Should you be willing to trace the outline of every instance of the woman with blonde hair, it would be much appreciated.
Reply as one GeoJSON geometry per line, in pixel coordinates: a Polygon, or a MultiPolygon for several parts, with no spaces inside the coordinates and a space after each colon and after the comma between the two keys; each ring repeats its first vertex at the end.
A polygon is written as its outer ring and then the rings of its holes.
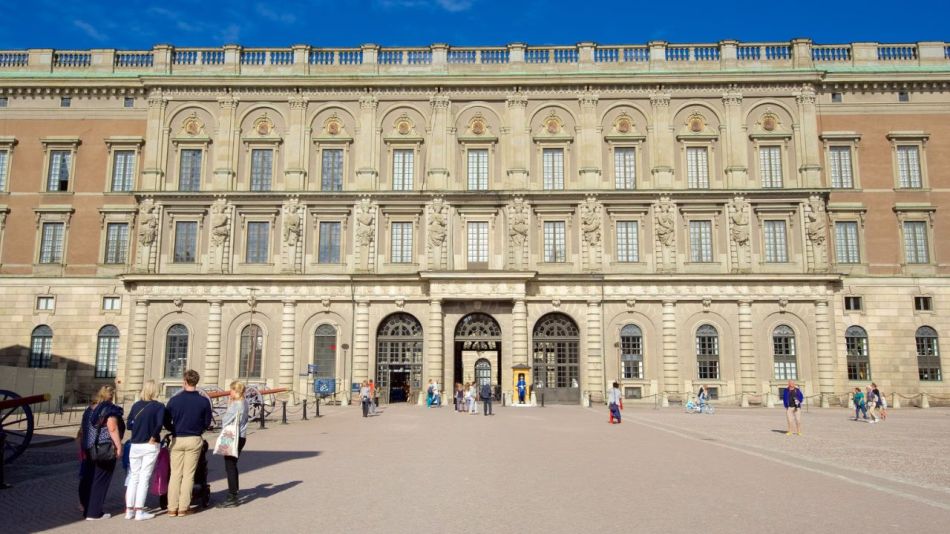
{"type": "Polygon", "coordinates": [[[238,458],[246,443],[246,433],[248,421],[248,407],[245,397],[245,383],[235,380],[230,385],[229,405],[222,419],[222,429],[237,421],[239,430],[237,448],[238,456],[224,455],[224,461],[228,484],[228,495],[225,502],[220,507],[235,507],[239,505],[238,497],[239,485],[239,474],[237,466],[238,458]]]}
{"type": "Polygon", "coordinates": [[[79,435],[83,463],[79,487],[80,500],[84,510],[83,515],[86,520],[108,519],[112,515],[103,511],[103,507],[117,459],[122,457],[122,439],[125,429],[123,418],[123,409],[113,403],[115,392],[114,386],[107,385],[100,388],[94,404],[88,407],[83,414],[79,435]]]}
{"type": "Polygon", "coordinates": [[[165,406],[157,400],[158,390],[155,380],[146,380],[140,394],[140,399],[132,406],[128,423],[131,433],[129,455],[129,480],[126,492],[126,519],[145,520],[152,519],[154,515],[145,511],[144,506],[151,476],[160,450],[160,435],[165,417],[165,406]]]}

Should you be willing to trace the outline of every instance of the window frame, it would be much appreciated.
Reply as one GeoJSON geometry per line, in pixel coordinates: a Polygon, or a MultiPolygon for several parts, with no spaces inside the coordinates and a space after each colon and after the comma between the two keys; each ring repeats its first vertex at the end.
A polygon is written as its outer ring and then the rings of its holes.
{"type": "Polygon", "coordinates": [[[132,247],[135,236],[133,223],[137,213],[135,206],[110,206],[106,205],[99,209],[100,221],[100,229],[99,252],[97,262],[98,269],[104,273],[127,267],[133,262],[132,247]],[[128,229],[125,252],[125,261],[120,263],[106,263],[105,259],[108,251],[108,228],[110,224],[125,224],[128,229]]]}
{"type": "Polygon", "coordinates": [[[466,265],[468,268],[487,269],[491,260],[491,242],[492,226],[491,221],[482,219],[465,219],[465,251],[466,265]],[[477,231],[475,247],[477,249],[475,258],[473,260],[472,253],[473,246],[472,239],[472,229],[475,224],[479,229],[483,228],[485,232],[477,231]]]}
{"type": "Polygon", "coordinates": [[[244,235],[243,238],[243,263],[246,265],[268,265],[273,264],[273,237],[274,230],[272,221],[255,218],[251,218],[243,222],[244,235]],[[262,235],[266,238],[266,242],[262,246],[258,242],[252,251],[251,242],[252,238],[258,235],[252,235],[252,228],[258,228],[264,225],[264,231],[262,235]],[[262,258],[256,255],[262,251],[265,256],[262,258]],[[252,259],[251,255],[253,251],[255,255],[252,259]]]}
{"type": "Polygon", "coordinates": [[[614,231],[615,259],[616,263],[629,264],[634,264],[641,263],[640,250],[640,245],[641,241],[640,237],[641,225],[639,219],[633,219],[626,218],[615,221],[614,231]],[[629,231],[621,232],[621,224],[626,225],[634,225],[633,238],[632,246],[628,243],[626,247],[625,254],[621,254],[621,241],[620,239],[622,235],[630,235],[629,231]],[[632,247],[632,260],[628,255],[631,251],[632,247]]]}
{"type": "MultiPolygon", "coordinates": [[[[713,181],[713,143],[709,141],[705,141],[701,142],[697,141],[683,141],[682,159],[683,171],[683,181],[686,190],[707,190],[712,189],[713,181]],[[704,187],[698,181],[695,187],[691,185],[689,173],[690,165],[690,159],[689,154],[700,149],[705,151],[706,162],[705,166],[706,176],[705,175],[706,182],[704,187]]],[[[704,168],[697,164],[698,169],[704,168]]]]}
{"type": "Polygon", "coordinates": [[[465,144],[463,150],[465,165],[466,186],[465,191],[487,191],[491,190],[492,180],[493,148],[493,144],[483,143],[473,144],[475,143],[465,144]],[[476,177],[479,180],[478,187],[472,188],[471,161],[473,152],[484,153],[485,157],[484,170],[485,172],[483,188],[481,181],[481,177],[476,177]]]}
{"type": "Polygon", "coordinates": [[[278,149],[279,144],[275,143],[253,142],[255,143],[246,143],[246,149],[245,153],[247,173],[247,191],[255,193],[265,193],[275,191],[276,173],[279,155],[278,149]],[[270,163],[267,171],[268,179],[266,188],[255,188],[254,177],[254,156],[255,152],[270,152],[270,163]]]}
{"type": "Polygon", "coordinates": [[[173,218],[171,225],[173,230],[173,234],[169,240],[171,249],[169,254],[171,264],[178,265],[196,266],[200,264],[201,238],[202,225],[199,219],[193,218],[173,218]],[[194,257],[192,261],[184,261],[178,260],[178,247],[179,225],[183,224],[195,224],[194,248],[193,253],[194,257]]]}
{"type": "Polygon", "coordinates": [[[932,243],[927,221],[914,218],[910,218],[901,221],[901,228],[900,230],[902,246],[902,257],[904,266],[928,265],[933,263],[933,256],[932,243]],[[911,237],[908,233],[908,227],[922,229],[921,236],[914,234],[914,244],[908,243],[908,238],[911,237]],[[923,236],[923,250],[924,258],[920,258],[920,244],[917,238],[923,236]],[[908,254],[910,244],[914,251],[913,255],[908,254]]]}
{"type": "Polygon", "coordinates": [[[848,294],[843,296],[842,307],[845,313],[859,313],[864,311],[863,300],[863,296],[857,295],[848,294]],[[849,302],[858,304],[856,308],[852,306],[849,308],[849,302]]]}
{"type": "Polygon", "coordinates": [[[762,262],[768,264],[786,264],[790,262],[789,221],[785,218],[762,218],[761,223],[762,255],[762,262]],[[769,245],[768,228],[776,224],[781,224],[784,243],[783,241],[781,249],[770,250],[769,245]],[[770,255],[777,254],[775,257],[770,259],[770,255]]]}
{"type": "Polygon", "coordinates": [[[129,265],[130,234],[130,226],[128,222],[106,222],[103,249],[102,264],[111,266],[120,265],[129,265]],[[121,261],[110,261],[110,239],[109,230],[114,227],[125,227],[124,243],[115,247],[115,252],[121,257],[121,261]]]}
{"type": "Polygon", "coordinates": [[[421,182],[419,178],[419,164],[418,166],[420,151],[418,145],[410,143],[391,144],[387,145],[388,163],[388,168],[390,184],[389,191],[400,192],[404,192],[415,191],[421,182]],[[412,167],[408,177],[411,182],[407,188],[405,182],[406,177],[401,178],[403,181],[400,188],[396,188],[396,155],[400,152],[406,153],[412,156],[412,167]]]}
{"type": "MultiPolygon", "coordinates": [[[[756,169],[759,176],[759,187],[762,189],[781,189],[786,187],[789,180],[786,179],[786,170],[788,167],[786,163],[786,148],[785,143],[779,143],[767,142],[761,144],[756,142],[756,169]],[[776,186],[774,175],[770,175],[767,180],[762,167],[762,156],[765,149],[778,151],[778,164],[779,166],[776,186]]],[[[770,168],[773,163],[770,157],[770,168]]]]}
{"type": "Polygon", "coordinates": [[[174,191],[190,193],[203,191],[203,186],[206,181],[207,158],[209,151],[208,146],[208,142],[202,141],[196,141],[188,143],[181,142],[176,146],[175,165],[175,184],[174,191]],[[197,189],[182,189],[182,157],[185,150],[199,151],[201,159],[198,169],[197,189]]]}
{"type": "Polygon", "coordinates": [[[267,344],[267,333],[261,323],[256,322],[243,325],[238,334],[238,352],[236,376],[243,380],[252,379],[261,379],[265,376],[265,363],[267,344]],[[259,356],[254,360],[257,364],[254,368],[255,374],[251,374],[246,372],[248,365],[253,362],[249,361],[251,353],[259,351],[259,356]],[[250,344],[256,342],[259,346],[255,349],[252,344],[248,346],[249,351],[245,355],[245,337],[250,344]],[[256,329],[256,332],[250,329],[256,329]]]}
{"type": "Polygon", "coordinates": [[[917,357],[918,375],[918,380],[922,382],[942,382],[942,368],[939,345],[939,335],[935,329],[927,325],[922,325],[915,330],[915,352],[917,357]],[[922,348],[926,349],[922,353],[922,348]],[[925,379],[925,371],[927,376],[925,379]]]}
{"type": "Polygon", "coordinates": [[[137,184],[139,184],[139,171],[142,159],[142,149],[145,141],[143,137],[133,136],[113,136],[105,139],[107,150],[107,165],[104,192],[108,193],[123,194],[129,194],[137,189],[137,184]],[[131,175],[129,189],[125,190],[119,190],[115,189],[115,166],[117,157],[120,152],[133,152],[133,162],[131,175]]]}
{"type": "Polygon", "coordinates": [[[697,366],[697,379],[701,381],[711,380],[716,381],[721,380],[722,374],[722,351],[721,342],[717,326],[710,323],[704,323],[695,328],[694,335],[695,359],[697,366]],[[703,362],[706,362],[706,369],[705,374],[709,375],[709,362],[714,362],[715,376],[704,376],[704,367],[703,362]],[[713,339],[712,347],[716,352],[708,352],[709,343],[703,340],[713,339]],[[710,335],[710,328],[715,335],[710,335]]]}
{"type": "Polygon", "coordinates": [[[0,136],[0,152],[5,153],[4,161],[0,162],[0,195],[10,192],[10,186],[12,178],[12,163],[14,155],[14,149],[18,142],[15,136],[0,136]]]}
{"type": "Polygon", "coordinates": [[[541,223],[541,262],[547,264],[561,264],[568,263],[569,254],[568,247],[568,221],[561,219],[553,219],[551,220],[543,220],[541,223]],[[553,231],[560,225],[561,230],[562,246],[560,251],[563,255],[563,259],[559,260],[560,255],[558,254],[557,241],[558,238],[556,230],[552,236],[552,247],[549,256],[548,243],[548,232],[549,224],[553,231]]]}
{"type": "Polygon", "coordinates": [[[98,379],[116,378],[117,374],[119,346],[121,339],[121,335],[119,329],[114,325],[109,324],[100,328],[97,334],[97,346],[94,370],[94,377],[98,379]],[[103,340],[108,340],[109,347],[105,347],[112,350],[109,354],[103,355],[103,340]],[[101,365],[103,356],[105,356],[106,360],[105,365],[101,365]],[[102,333],[108,329],[112,329],[107,332],[109,335],[102,333]],[[113,329],[115,333],[111,336],[113,329]],[[101,367],[105,367],[104,371],[101,367]]]}
{"type": "Polygon", "coordinates": [[[781,324],[774,327],[771,332],[771,349],[773,368],[772,378],[777,381],[792,380],[798,380],[798,352],[797,335],[794,328],[787,324],[781,324]],[[785,344],[781,348],[784,353],[780,354],[780,342],[785,344]]]}
{"type": "Polygon", "coordinates": [[[540,149],[541,189],[544,191],[562,191],[566,189],[568,180],[567,150],[565,146],[559,145],[553,145],[541,144],[540,149]],[[560,181],[558,183],[557,168],[552,161],[552,166],[551,187],[548,187],[548,180],[546,158],[546,154],[560,154],[560,181]],[[560,185],[560,187],[555,186],[560,185]]]}
{"type": "Polygon", "coordinates": [[[926,153],[926,146],[930,134],[922,131],[891,131],[886,136],[891,144],[891,151],[893,186],[895,191],[914,191],[929,190],[930,186],[926,153]],[[900,159],[899,152],[901,147],[916,147],[920,177],[920,186],[905,186],[901,184],[900,167],[900,159]]]}
{"type": "Polygon", "coordinates": [[[46,324],[40,324],[31,329],[30,343],[28,359],[28,368],[38,369],[52,368],[52,345],[54,337],[54,332],[51,327],[46,324]],[[41,342],[40,353],[37,352],[37,340],[46,340],[41,342]],[[48,335],[45,334],[48,330],[48,335]],[[42,335],[38,334],[39,331],[42,335]]]}
{"type": "Polygon", "coordinates": [[[393,219],[387,227],[389,246],[389,251],[388,263],[396,265],[414,265],[416,262],[415,250],[416,246],[416,225],[415,221],[400,219],[393,219]],[[398,258],[397,255],[397,245],[395,231],[396,225],[400,225],[400,242],[398,248],[398,258]],[[406,243],[404,230],[408,229],[408,243],[406,243]]]}
{"type": "Polygon", "coordinates": [[[626,323],[621,326],[618,334],[619,344],[618,342],[619,360],[621,368],[619,373],[623,381],[638,381],[646,379],[645,368],[645,341],[642,327],[634,323],[626,323]],[[628,373],[628,367],[633,372],[628,373]]]}
{"type": "MultiPolygon", "coordinates": [[[[188,363],[191,359],[191,354],[193,347],[191,330],[185,323],[173,323],[166,329],[163,337],[162,364],[161,375],[164,381],[169,381],[172,379],[179,379],[183,378],[184,371],[188,369],[188,363]],[[169,374],[169,363],[172,361],[171,354],[172,347],[170,343],[172,335],[172,330],[176,327],[182,327],[176,332],[175,336],[179,338],[183,337],[185,341],[184,349],[184,356],[173,359],[177,362],[180,361],[181,374],[169,374]],[[182,329],[184,333],[181,333],[182,329]]],[[[181,348],[180,344],[176,346],[176,350],[181,348]]]]}
{"type": "Polygon", "coordinates": [[[861,243],[861,223],[857,220],[839,219],[831,221],[834,227],[834,256],[835,264],[846,265],[850,266],[862,264],[863,250],[861,243]],[[853,261],[842,261],[840,251],[840,247],[844,246],[847,251],[847,260],[852,259],[852,254],[847,242],[842,246],[841,237],[838,231],[840,226],[842,229],[846,225],[853,225],[854,229],[854,236],[853,251],[855,256],[853,261]]]}
{"type": "Polygon", "coordinates": [[[40,141],[43,146],[44,156],[44,161],[42,169],[42,186],[39,190],[47,194],[74,194],[76,178],[75,171],[77,167],[76,163],[78,155],[78,151],[81,141],[79,137],[69,136],[51,136],[41,138],[40,141]],[[66,152],[69,156],[67,186],[65,189],[50,190],[49,185],[51,168],[54,152],[66,152]]]}
{"type": "Polygon", "coordinates": [[[347,145],[343,144],[337,144],[333,145],[326,144],[318,145],[317,151],[319,155],[317,163],[320,170],[318,174],[319,186],[319,190],[323,192],[334,192],[343,191],[345,182],[347,161],[347,145]],[[325,162],[329,152],[339,152],[340,159],[339,172],[339,187],[335,188],[326,186],[327,177],[325,173],[326,169],[325,162]]]}
{"type": "Polygon", "coordinates": [[[862,134],[851,131],[829,131],[820,133],[819,138],[824,144],[825,174],[825,183],[828,188],[835,190],[861,190],[860,153],[859,149],[862,134]],[[852,183],[850,187],[835,187],[832,175],[833,164],[832,159],[832,149],[846,149],[849,155],[852,183]]]}
{"type": "Polygon", "coordinates": [[[716,232],[714,218],[706,218],[697,217],[693,218],[688,218],[686,222],[688,257],[688,263],[695,264],[711,264],[716,263],[716,251],[717,253],[715,234],[716,232]],[[708,259],[704,259],[703,248],[703,243],[698,243],[700,250],[700,258],[694,257],[694,239],[693,226],[695,222],[698,229],[700,224],[708,224],[709,235],[708,252],[708,259]]]}
{"type": "Polygon", "coordinates": [[[34,302],[34,313],[39,314],[47,314],[51,315],[55,313],[56,307],[56,296],[49,294],[43,294],[41,295],[36,295],[34,302]],[[41,307],[41,301],[50,303],[50,307],[41,307]]]}
{"type": "Polygon", "coordinates": [[[316,235],[316,263],[323,265],[339,265],[344,263],[343,246],[345,231],[345,225],[343,221],[339,220],[323,219],[315,221],[316,235]],[[336,249],[337,262],[323,261],[323,244],[324,232],[323,225],[334,224],[338,226],[336,249]]]}
{"type": "Polygon", "coordinates": [[[872,380],[872,376],[869,345],[869,338],[866,331],[863,327],[856,325],[852,325],[847,328],[845,332],[845,346],[847,373],[847,377],[849,381],[859,381],[864,382],[872,380]],[[855,349],[859,350],[862,354],[855,354],[855,349]],[[851,341],[863,339],[863,342],[851,341]],[[861,373],[863,367],[864,374],[861,373]]]}
{"type": "Polygon", "coordinates": [[[913,295],[914,307],[915,312],[922,313],[934,313],[934,297],[931,295],[919,295],[913,295]]]}

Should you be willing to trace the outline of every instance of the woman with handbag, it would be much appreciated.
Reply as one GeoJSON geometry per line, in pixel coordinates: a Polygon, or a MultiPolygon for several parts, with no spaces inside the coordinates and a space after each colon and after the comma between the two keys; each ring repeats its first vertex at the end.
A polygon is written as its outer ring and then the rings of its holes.
{"type": "Polygon", "coordinates": [[[83,414],[80,432],[80,442],[83,452],[83,468],[79,486],[80,500],[83,506],[85,519],[89,520],[108,519],[112,514],[103,513],[103,507],[115,466],[117,458],[121,458],[122,445],[121,441],[125,430],[123,418],[123,409],[113,403],[115,390],[113,386],[108,385],[100,387],[95,404],[87,408],[83,414]]]}
{"type": "Polygon", "coordinates": [[[246,443],[246,434],[248,419],[248,408],[245,396],[245,384],[239,381],[233,381],[230,385],[230,400],[227,410],[222,419],[222,430],[215,447],[214,454],[223,455],[228,484],[228,495],[224,503],[219,506],[223,508],[235,507],[239,505],[238,495],[239,487],[239,474],[237,466],[238,458],[246,443]]]}
{"type": "Polygon", "coordinates": [[[144,520],[151,519],[155,516],[144,509],[150,479],[160,451],[160,436],[165,416],[165,406],[156,399],[158,390],[154,380],[148,380],[144,383],[140,396],[140,400],[132,406],[128,423],[131,433],[129,455],[129,480],[126,492],[126,519],[144,520]]]}

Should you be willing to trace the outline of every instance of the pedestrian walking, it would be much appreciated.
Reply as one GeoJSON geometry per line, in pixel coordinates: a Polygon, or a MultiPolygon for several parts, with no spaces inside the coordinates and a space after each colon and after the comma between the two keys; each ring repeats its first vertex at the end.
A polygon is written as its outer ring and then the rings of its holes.
{"type": "Polygon", "coordinates": [[[376,415],[377,401],[376,387],[373,380],[369,380],[368,382],[370,403],[369,407],[369,411],[371,415],[376,415]]]}
{"type": "Polygon", "coordinates": [[[433,402],[434,394],[434,389],[433,380],[429,378],[426,394],[426,406],[431,407],[433,402]]]}
{"type": "Polygon", "coordinates": [[[455,408],[457,412],[464,412],[464,406],[463,408],[464,400],[464,396],[463,385],[460,383],[456,383],[454,395],[455,395],[455,408]]]}
{"type": "Polygon", "coordinates": [[[433,384],[433,405],[441,407],[441,400],[442,400],[440,392],[440,383],[436,380],[433,384]]]}
{"type": "Polygon", "coordinates": [[[493,398],[492,385],[488,382],[484,382],[481,386],[479,394],[483,404],[483,414],[486,416],[493,415],[492,404],[493,398]]]}
{"type": "Polygon", "coordinates": [[[620,424],[622,421],[621,410],[623,409],[622,402],[622,394],[618,382],[613,382],[612,387],[608,393],[609,423],[612,424],[620,424]]]}
{"type": "Polygon", "coordinates": [[[225,508],[235,507],[239,505],[238,495],[239,491],[239,475],[237,463],[240,455],[246,443],[246,435],[248,420],[248,406],[245,397],[245,383],[235,380],[230,385],[229,405],[222,419],[221,425],[223,429],[237,422],[238,430],[237,455],[223,455],[228,487],[228,494],[225,502],[219,506],[225,508]]]}
{"type": "Polygon", "coordinates": [[[145,502],[153,470],[160,451],[160,436],[165,418],[165,405],[156,400],[159,391],[154,380],[146,380],[140,393],[140,400],[133,404],[128,421],[128,427],[131,433],[129,455],[129,477],[126,492],[126,519],[145,520],[151,519],[155,516],[145,510],[145,502]]]}
{"type": "Polygon", "coordinates": [[[115,467],[117,459],[121,459],[122,451],[122,440],[125,429],[123,409],[114,404],[115,387],[109,385],[101,387],[98,391],[95,404],[87,408],[83,414],[79,436],[82,452],[83,463],[79,488],[80,499],[83,509],[83,517],[88,520],[108,519],[112,515],[103,511],[104,503],[115,467]]]}
{"type": "Polygon", "coordinates": [[[177,517],[191,514],[190,506],[194,481],[199,459],[203,453],[204,441],[201,436],[210,426],[212,422],[211,406],[209,401],[196,391],[201,376],[195,371],[190,369],[183,374],[183,389],[169,400],[167,404],[165,427],[172,433],[170,448],[171,468],[168,491],[168,517],[177,517]]]}
{"type": "Polygon", "coordinates": [[[359,393],[362,410],[362,414],[364,418],[368,417],[371,403],[370,390],[368,381],[364,380],[361,385],[360,391],[359,393]]]}
{"type": "Polygon", "coordinates": [[[803,394],[793,380],[789,380],[783,396],[783,402],[786,409],[787,423],[787,430],[786,435],[790,435],[794,433],[801,436],[801,409],[804,398],[803,394]]]}
{"type": "Polygon", "coordinates": [[[872,382],[872,387],[873,387],[879,401],[878,406],[881,421],[886,420],[887,414],[887,404],[886,395],[880,392],[880,391],[876,384],[872,382]]]}
{"type": "Polygon", "coordinates": [[[864,419],[868,419],[864,392],[860,388],[856,387],[854,389],[852,402],[853,402],[855,409],[855,416],[854,421],[860,421],[862,413],[864,419]]]}

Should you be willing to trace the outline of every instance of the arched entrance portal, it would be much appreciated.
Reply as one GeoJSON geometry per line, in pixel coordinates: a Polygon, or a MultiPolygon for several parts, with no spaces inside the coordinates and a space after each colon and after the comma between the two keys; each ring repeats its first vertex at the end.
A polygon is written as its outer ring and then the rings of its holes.
{"type": "Polygon", "coordinates": [[[501,341],[501,328],[495,319],[486,313],[473,313],[463,317],[457,324],[455,332],[455,367],[454,383],[476,382],[480,385],[487,383],[491,384],[496,392],[500,383],[501,341]]]}
{"type": "Polygon", "coordinates": [[[569,317],[560,313],[550,313],[540,318],[535,325],[533,332],[533,371],[534,387],[539,395],[544,394],[545,402],[578,403],[580,399],[579,380],[579,330],[575,322],[569,317]]]}
{"type": "Polygon", "coordinates": [[[423,330],[418,320],[408,313],[397,313],[389,316],[382,321],[377,331],[376,346],[376,383],[380,397],[390,402],[404,402],[408,400],[412,392],[418,392],[422,386],[423,360],[423,330]]]}

